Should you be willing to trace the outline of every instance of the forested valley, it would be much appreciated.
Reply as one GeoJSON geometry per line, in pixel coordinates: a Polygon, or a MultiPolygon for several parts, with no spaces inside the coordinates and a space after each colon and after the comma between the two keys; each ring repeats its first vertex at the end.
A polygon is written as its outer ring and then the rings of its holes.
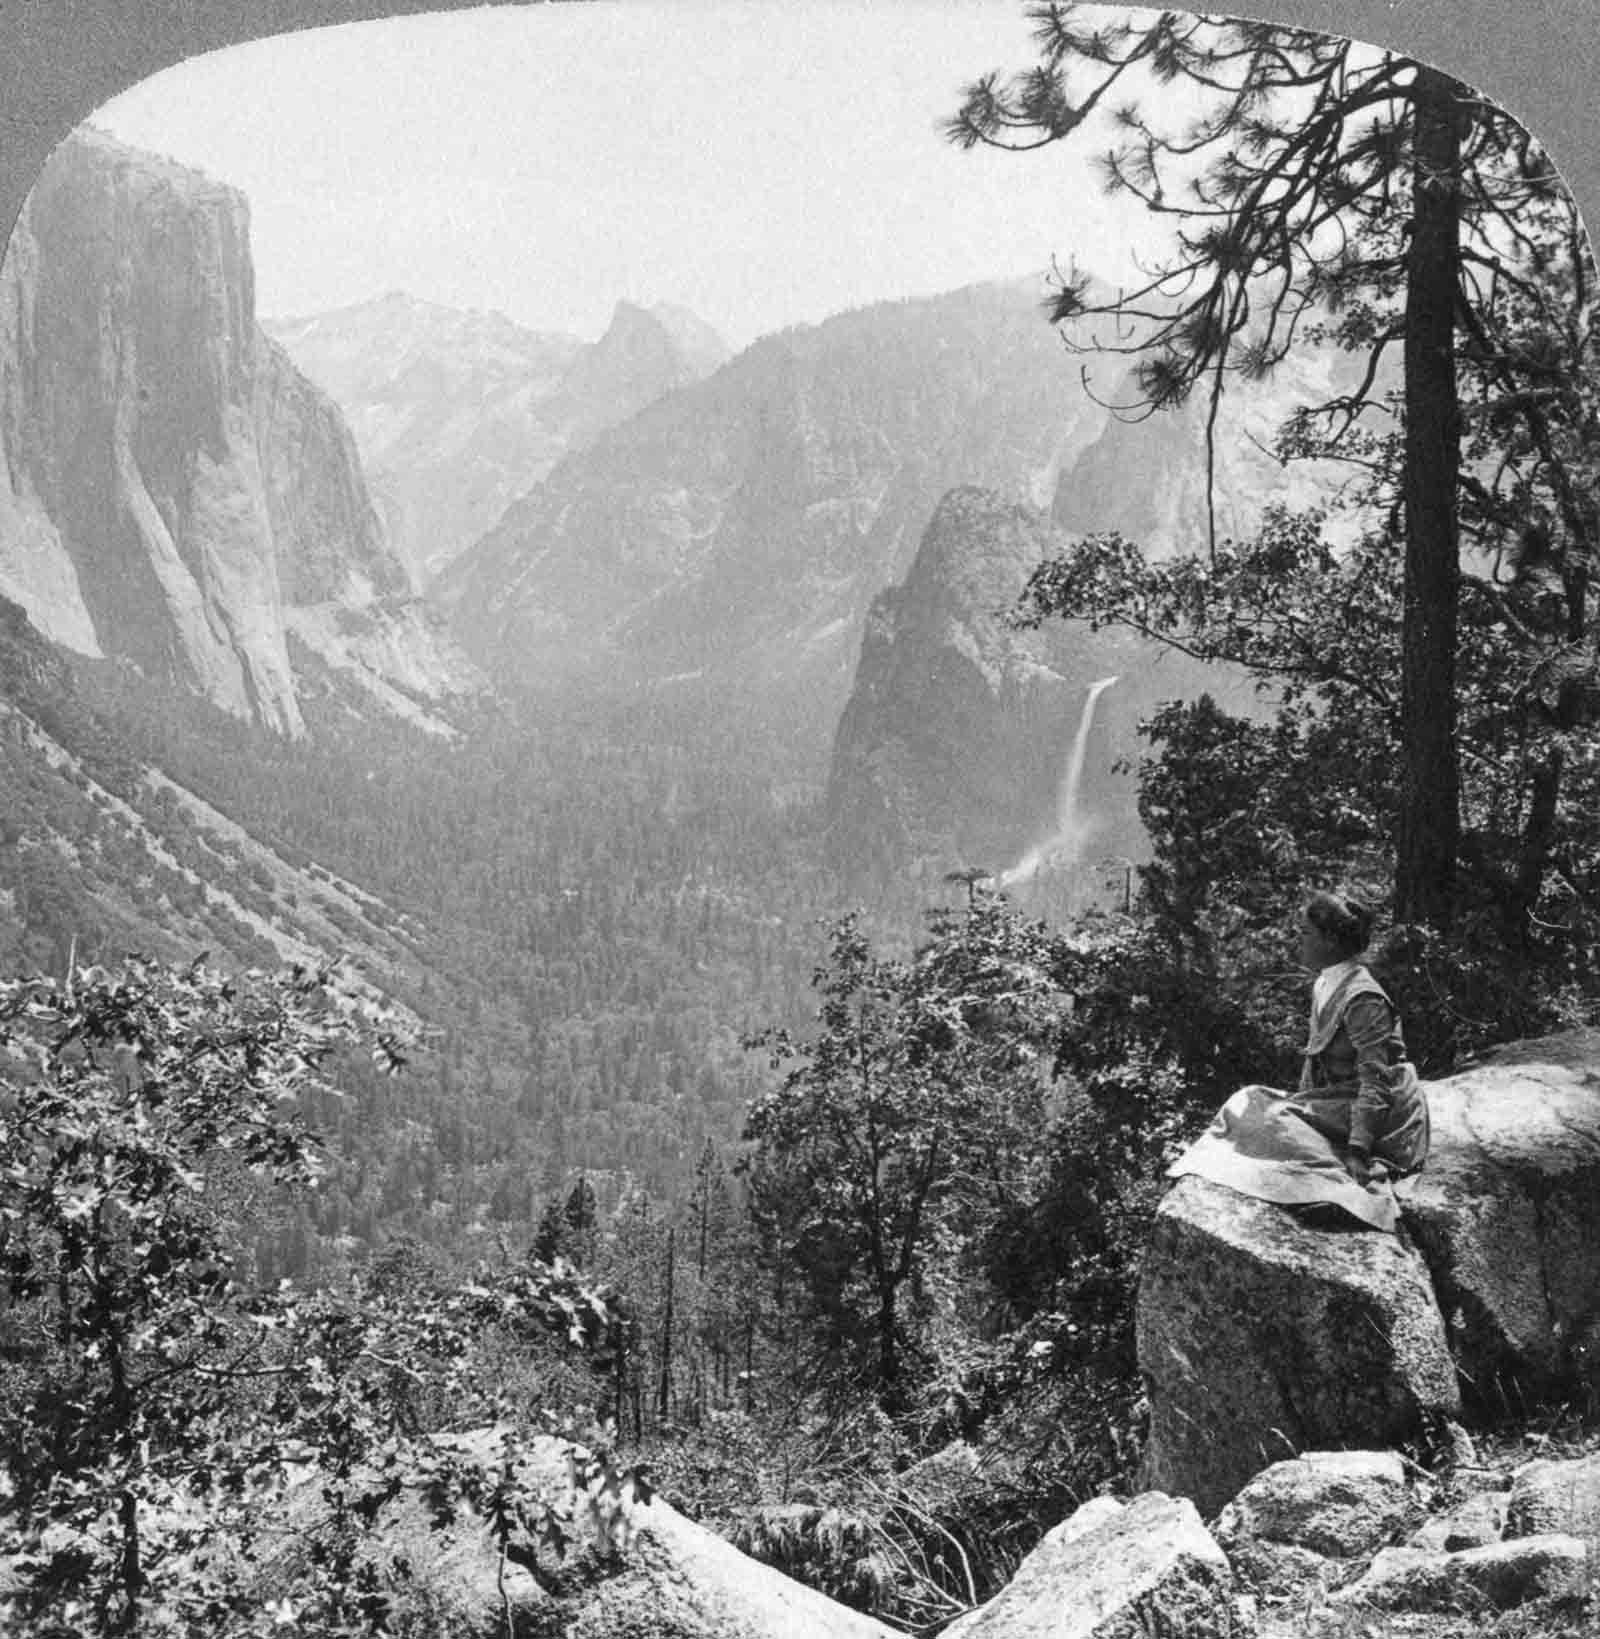
{"type": "MultiPolygon", "coordinates": [[[[21,733],[10,738],[9,820],[18,838],[74,837],[73,869],[24,848],[12,881],[14,960],[55,976],[11,992],[32,1010],[101,988],[112,1011],[142,981],[120,952],[194,899],[210,949],[173,944],[168,959],[279,973],[282,958],[250,921],[282,910],[289,869],[357,889],[345,978],[381,968],[386,1008],[420,1024],[391,1059],[341,1047],[295,1103],[318,1164],[274,1183],[225,1183],[225,1234],[239,1295],[319,1291],[364,1313],[402,1290],[436,1323],[464,1287],[525,1291],[530,1271],[552,1270],[601,1315],[592,1364],[524,1338],[514,1380],[694,1512],[721,1520],[748,1549],[859,1603],[901,1598],[884,1542],[929,1561],[914,1577],[916,1609],[955,1609],[975,1572],[925,1540],[910,1511],[885,1540],[877,1503],[837,1512],[863,1473],[905,1450],[907,1416],[929,1450],[1009,1409],[1051,1479],[1008,1473],[991,1501],[1037,1519],[1131,1451],[1125,1304],[1114,1274],[1133,1253],[1036,1138],[1053,1100],[1047,1063],[1067,947],[967,881],[902,886],[851,912],[829,854],[815,751],[753,712],[741,721],[721,699],[617,700],[539,712],[484,705],[453,740],[327,713],[301,741],[276,737],[112,667],[29,668],[37,646],[17,635],[15,699],[75,761],[70,771],[41,767],[21,733]],[[806,1183],[785,1170],[846,1115],[826,1091],[796,1132],[787,1084],[819,1019],[841,1040],[857,1007],[885,1079],[885,1149],[872,1167],[822,1148],[806,1183]],[[145,816],[171,858],[128,900],[128,840],[104,793],[145,816]],[[1061,1397],[1120,1409],[1087,1447],[1056,1451],[1050,1409],[1061,1397]],[[270,866],[228,852],[172,791],[228,816],[270,849],[270,866]],[[861,1286],[861,1206],[895,1180],[869,1230],[899,1266],[876,1293],[861,1286]],[[931,1052],[941,1103],[927,1109],[902,1081],[908,1053],[931,1052]],[[1055,1214],[1066,1200],[1098,1250],[1074,1243],[1055,1214]],[[806,1385],[820,1367],[828,1384],[824,1425],[806,1385]],[[209,906],[205,883],[223,883],[240,916],[209,906]],[[750,1507],[763,1499],[789,1507],[783,1524],[750,1507]],[[708,733],[739,754],[706,757],[708,733]],[[1068,1355],[1091,1364],[1067,1384],[1068,1355]]],[[[31,1360],[27,1307],[12,1314],[14,1359],[31,1360]]],[[[169,1052],[204,1024],[168,1008],[169,1052]]]]}
{"type": "MultiPolygon", "coordinates": [[[[0,1049],[0,1426],[7,1516],[22,1520],[0,1594],[30,1634],[434,1634],[406,1555],[373,1548],[402,1492],[482,1516],[500,1558],[557,1584],[578,1537],[606,1556],[625,1543],[627,1506],[653,1491],[760,1559],[905,1631],[934,1634],[1003,1588],[1029,1550],[1080,1502],[1133,1480],[1149,1425],[1134,1316],[1141,1260],[1171,1159],[1242,1082],[1292,1085],[1304,1042],[1305,988],[1292,922],[1307,893],[1337,885],[1385,911],[1374,957],[1428,1078],[1498,1044],[1596,1020],[1600,997],[1600,688],[1595,599],[1600,452],[1591,249],[1548,157],[1501,109],[1422,64],[1269,25],[1043,6],[1033,68],[973,83],[945,132],[958,148],[1065,144],[1106,93],[1136,83],[1104,181],[1175,228],[1170,257],[1129,293],[1062,271],[1048,316],[1078,355],[1110,365],[1139,402],[1102,436],[1101,469],[1153,429],[1183,428],[1185,461],[1154,476],[1203,502],[1185,542],[1138,540],[1118,525],[1057,531],[1043,508],[930,473],[858,409],[871,398],[814,336],[670,391],[563,462],[464,568],[513,580],[417,614],[400,594],[331,407],[291,380],[238,469],[256,475],[319,428],[336,456],[282,528],[359,515],[363,606],[326,642],[323,537],[292,562],[315,593],[277,651],[181,676],[181,642],[209,663],[214,632],[73,655],[0,599],[0,1049]],[[1008,784],[987,762],[1008,719],[1079,771],[1099,698],[1139,701],[1144,721],[1122,752],[1139,820],[1029,851],[1029,872],[932,848],[895,801],[1008,784]],[[1305,338],[1353,361],[1320,399],[1296,389],[1267,464],[1342,472],[1316,499],[1274,489],[1234,537],[1216,530],[1217,405],[1264,387],[1305,338]],[[927,646],[854,698],[866,813],[906,855],[874,881],[843,846],[829,802],[829,751],[849,677],[827,672],[842,633],[927,646]],[[435,692],[349,665],[351,631],[436,664],[453,615],[519,662],[480,687],[435,692]],[[573,1514],[529,1502],[515,1464],[542,1434],[575,1439],[573,1514]],[[256,1518],[316,1472],[327,1529],[294,1531],[288,1572],[256,1518]],[[943,526],[923,579],[863,588],[845,547],[906,567],[932,501],[943,526]],[[674,572],[640,592],[595,572],[597,543],[674,572]],[[1163,696],[1159,652],[1247,683],[1163,696]],[[838,461],[811,460],[820,379],[841,403],[838,461]],[[616,676],[568,630],[577,610],[638,670],[616,676]],[[1178,79],[1207,112],[1194,129],[1169,126],[1159,88],[1178,79]],[[731,658],[694,620],[744,597],[731,658]],[[637,505],[583,487],[612,462],[640,484],[637,505]],[[1003,612],[979,570],[1030,565],[1003,612]],[[448,1441],[492,1426],[503,1455],[470,1459],[448,1441]],[[546,629],[575,644],[546,670],[528,635],[546,629]],[[791,547],[800,567],[768,606],[763,581],[791,547]],[[936,733],[867,732],[900,725],[937,700],[936,733]]],[[[908,333],[960,313],[1015,329],[1014,293],[898,310],[908,333]]],[[[1590,1438],[1593,1406],[1546,1411],[1540,1438],[1590,1438]]],[[[959,428],[991,403],[967,339],[959,428]]],[[[996,454],[986,484],[1039,468],[1033,444],[996,454]]],[[[95,150],[87,160],[124,187],[133,165],[95,150]]],[[[83,572],[102,616],[122,583],[83,572]]],[[[1076,771],[1051,822],[1070,834],[1076,771]]],[[[944,404],[920,381],[898,406],[944,404]]]]}
{"type": "MultiPolygon", "coordinates": [[[[338,1153],[351,1168],[317,1205],[317,1233],[372,1243],[380,1228],[456,1240],[489,1222],[527,1224],[561,1181],[586,1172],[614,1197],[625,1178],[663,1197],[684,1187],[705,1140],[731,1145],[758,1073],[740,1037],[772,1023],[798,1023],[823,917],[839,909],[821,856],[817,778],[756,722],[741,724],[720,704],[559,703],[545,713],[489,707],[452,742],[400,726],[330,719],[302,742],[266,735],[194,700],[102,686],[86,671],[76,692],[79,719],[130,768],[150,765],[269,844],[281,858],[358,884],[410,938],[392,993],[434,1026],[414,1074],[384,1094],[394,1115],[374,1121],[373,1088],[335,1120],[338,1153]],[[741,755],[710,761],[684,735],[712,715],[741,755]]],[[[27,949],[54,963],[102,961],[116,945],[79,895],[52,901],[36,871],[20,918],[27,949]]],[[[271,914],[274,884],[233,872],[230,887],[248,909],[271,914]]],[[[170,838],[175,800],[139,793],[124,779],[126,794],[155,806],[170,838]]]]}

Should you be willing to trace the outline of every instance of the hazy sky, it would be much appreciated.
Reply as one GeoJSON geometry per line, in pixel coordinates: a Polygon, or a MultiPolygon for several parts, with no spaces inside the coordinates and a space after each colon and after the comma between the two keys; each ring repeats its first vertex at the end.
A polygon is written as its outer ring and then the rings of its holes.
{"type": "Polygon", "coordinates": [[[1113,277],[1124,265],[1130,230],[1095,193],[1076,144],[1022,156],[958,152],[939,135],[966,82],[989,69],[1018,70],[1036,59],[1020,0],[809,0],[601,0],[359,24],[281,37],[188,61],[104,106],[94,121],[126,142],[168,155],[242,189],[251,201],[259,312],[277,317],[313,313],[398,289],[454,306],[495,308],[530,326],[598,336],[617,298],[687,305],[734,342],[884,297],[930,293],[982,279],[1025,274],[1072,253],[1113,277]]]}

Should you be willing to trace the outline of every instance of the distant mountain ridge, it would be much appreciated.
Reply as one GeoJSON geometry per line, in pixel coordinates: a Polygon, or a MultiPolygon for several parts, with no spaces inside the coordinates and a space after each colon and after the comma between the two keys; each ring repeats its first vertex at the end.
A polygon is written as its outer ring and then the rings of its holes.
{"type": "MultiPolygon", "coordinates": [[[[708,378],[667,395],[563,460],[433,587],[465,649],[503,682],[656,685],[691,676],[804,695],[820,722],[843,707],[873,598],[904,575],[943,495],[970,485],[1037,509],[1070,534],[1122,529],[1157,555],[1204,548],[1208,525],[1204,403],[1132,425],[1083,386],[1078,365],[1040,312],[1043,280],[977,285],[932,298],[883,303],[760,339],[708,378]]],[[[1343,475],[1277,461],[1269,445],[1288,409],[1337,382],[1344,360],[1310,348],[1267,383],[1225,396],[1218,422],[1212,500],[1219,537],[1250,530],[1269,502],[1324,502],[1343,475]]]]}
{"type": "Polygon", "coordinates": [[[0,594],[11,596],[47,635],[82,653],[128,660],[152,677],[188,685],[228,711],[290,735],[303,731],[295,654],[309,649],[356,686],[357,696],[436,727],[434,704],[481,688],[482,681],[425,614],[373,508],[350,435],[335,406],[256,325],[247,203],[235,189],[92,132],[79,132],[56,150],[30,197],[0,276],[0,594]]]}
{"type": "Polygon", "coordinates": [[[437,588],[463,644],[483,665],[507,679],[536,682],[580,676],[649,681],[700,673],[814,691],[819,712],[838,709],[870,599],[906,565],[939,498],[954,482],[977,482],[1048,505],[1060,474],[1099,431],[1103,413],[1079,391],[1038,311],[1038,289],[1016,284],[976,286],[931,299],[881,304],[761,339],[703,381],[678,389],[563,461],[444,576],[437,588]]]}
{"type": "Polygon", "coordinates": [[[711,326],[683,308],[618,302],[606,331],[597,342],[524,328],[497,312],[463,311],[393,291],[382,298],[316,316],[264,321],[264,326],[344,410],[397,549],[423,584],[490,528],[513,501],[549,473],[557,461],[664,394],[713,372],[730,352],[711,326]]]}

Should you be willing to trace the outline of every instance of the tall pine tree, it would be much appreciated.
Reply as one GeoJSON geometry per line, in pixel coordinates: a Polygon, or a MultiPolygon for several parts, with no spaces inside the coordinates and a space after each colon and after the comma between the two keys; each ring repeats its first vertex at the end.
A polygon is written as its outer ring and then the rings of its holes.
{"type": "Polygon", "coordinates": [[[1061,280],[1051,315],[1078,350],[1132,356],[1139,411],[1165,410],[1203,393],[1210,436],[1225,390],[1263,377],[1297,344],[1327,338],[1364,356],[1361,384],[1302,411],[1281,450],[1381,463],[1398,415],[1401,459],[1385,466],[1396,533],[1404,537],[1404,580],[1394,898],[1398,918],[1446,929],[1456,912],[1462,819],[1456,681],[1463,520],[1478,547],[1503,551],[1542,506],[1553,516],[1571,630],[1588,634],[1586,587],[1596,548],[1593,508],[1580,498],[1593,447],[1592,396],[1567,392],[1575,362],[1589,367],[1589,257],[1576,212],[1544,153],[1508,116],[1457,82],[1419,63],[1312,32],[1176,13],[1108,23],[1099,8],[1057,2],[1034,7],[1040,62],[1008,82],[993,74],[971,86],[948,131],[956,144],[1028,149],[1076,139],[1094,113],[1111,111],[1119,141],[1099,162],[1105,185],[1173,223],[1172,250],[1135,287],[1107,297],[1074,269],[1061,280]],[[1397,348],[1403,356],[1399,398],[1386,389],[1384,366],[1397,348]]]}

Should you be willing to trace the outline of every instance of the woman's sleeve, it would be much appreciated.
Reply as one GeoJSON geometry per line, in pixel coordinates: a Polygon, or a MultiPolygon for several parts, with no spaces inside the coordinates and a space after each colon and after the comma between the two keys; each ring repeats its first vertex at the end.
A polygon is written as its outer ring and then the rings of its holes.
{"type": "Polygon", "coordinates": [[[1388,1124],[1386,1119],[1393,1097],[1393,1079],[1390,1073],[1388,1046],[1393,1027],[1394,1009],[1382,996],[1363,994],[1350,1001],[1342,1023],[1356,1055],[1357,1089],[1351,1115],[1350,1149],[1369,1155],[1388,1124]]]}

